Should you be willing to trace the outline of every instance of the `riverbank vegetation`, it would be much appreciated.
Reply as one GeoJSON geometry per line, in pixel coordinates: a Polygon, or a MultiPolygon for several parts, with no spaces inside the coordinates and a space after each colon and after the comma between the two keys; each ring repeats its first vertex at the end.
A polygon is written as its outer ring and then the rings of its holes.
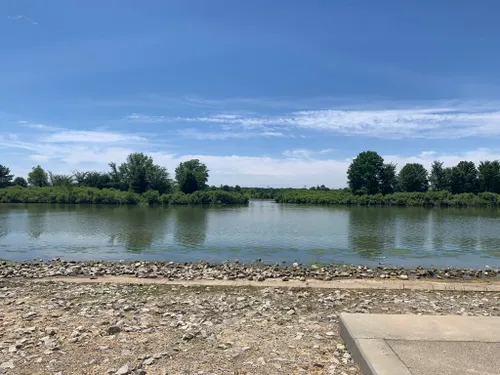
{"type": "Polygon", "coordinates": [[[208,204],[212,203],[239,204],[248,202],[248,198],[259,199],[271,199],[283,203],[431,206],[451,206],[500,205],[500,161],[481,161],[477,167],[472,161],[461,161],[456,166],[446,167],[439,161],[433,161],[429,172],[420,163],[407,163],[397,172],[397,164],[387,163],[376,151],[364,151],[354,158],[347,171],[348,188],[332,190],[324,185],[313,186],[308,189],[247,187],[222,185],[218,187],[208,185],[209,170],[206,165],[195,159],[182,162],[175,170],[175,178],[171,178],[166,168],[155,164],[151,157],[141,153],[131,153],[123,164],[110,163],[110,172],[76,171],[71,175],[55,174],[38,166],[34,167],[27,177],[14,177],[7,167],[0,165],[0,202],[88,203],[135,204],[139,203],[158,204],[208,204]]]}
{"type": "Polygon", "coordinates": [[[110,172],[76,171],[72,175],[54,174],[50,171],[46,171],[40,166],[34,167],[26,179],[17,176],[14,180],[9,168],[0,165],[0,203],[56,203],[79,204],[163,204],[248,204],[248,196],[240,192],[234,192],[208,188],[207,183],[209,175],[207,166],[196,159],[186,161],[181,163],[175,170],[175,179],[171,179],[169,173],[165,168],[155,164],[152,158],[141,153],[129,154],[126,161],[120,165],[110,162],[110,172]]]}
{"type": "Polygon", "coordinates": [[[390,194],[354,194],[348,191],[341,191],[337,190],[327,191],[295,190],[284,192],[276,196],[275,200],[280,203],[315,204],[348,205],[377,206],[432,206],[455,207],[484,206],[500,206],[500,194],[485,192],[476,195],[471,193],[453,194],[447,191],[407,192],[398,192],[390,194]]]}
{"type": "Polygon", "coordinates": [[[287,203],[369,205],[424,206],[500,206],[500,161],[481,161],[478,167],[471,161],[461,161],[456,166],[444,168],[442,162],[436,161],[432,162],[430,174],[421,164],[411,163],[404,165],[397,174],[395,164],[386,164],[383,158],[374,151],[366,151],[359,154],[352,162],[347,172],[347,176],[349,188],[341,190],[322,191],[317,189],[285,191],[275,195],[276,202],[287,203]]]}
{"type": "Polygon", "coordinates": [[[167,193],[161,194],[156,190],[149,190],[141,194],[130,191],[122,191],[110,188],[96,189],[98,188],[73,186],[61,187],[54,186],[25,188],[18,186],[11,186],[11,187],[0,189],[0,203],[48,203],[71,204],[138,204],[161,205],[214,204],[248,204],[248,198],[245,194],[227,192],[220,190],[213,190],[197,191],[190,194],[186,194],[180,191],[173,193],[167,193]]]}

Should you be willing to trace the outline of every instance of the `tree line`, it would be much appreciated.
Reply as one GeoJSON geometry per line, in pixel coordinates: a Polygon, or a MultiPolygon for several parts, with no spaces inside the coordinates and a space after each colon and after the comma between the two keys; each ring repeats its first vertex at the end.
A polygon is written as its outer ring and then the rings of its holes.
{"type": "Polygon", "coordinates": [[[45,171],[40,165],[33,167],[26,179],[19,177],[14,178],[8,167],[0,165],[0,188],[5,188],[10,186],[33,187],[67,187],[71,186],[88,187],[100,189],[109,188],[125,191],[130,191],[141,194],[151,190],[156,191],[160,194],[171,193],[178,191],[187,194],[191,194],[197,191],[206,189],[209,175],[207,166],[196,159],[181,162],[175,170],[175,179],[171,178],[166,168],[155,164],[152,158],[142,153],[132,153],[127,158],[125,162],[119,165],[109,162],[110,172],[76,171],[71,175],[63,174],[54,174],[49,171],[45,171]]]}
{"type": "Polygon", "coordinates": [[[471,193],[476,194],[483,192],[500,193],[500,161],[481,161],[477,167],[473,161],[460,161],[456,166],[444,168],[442,161],[433,161],[430,172],[420,163],[409,163],[403,166],[400,171],[396,174],[396,165],[392,163],[385,163],[383,158],[374,151],[363,151],[352,162],[347,170],[348,184],[351,192],[358,195],[391,194],[397,192],[425,192],[429,190],[438,191],[447,191],[453,194],[471,193]]]}
{"type": "MultiPolygon", "coordinates": [[[[172,179],[166,168],[155,164],[152,158],[142,153],[131,153],[123,164],[109,163],[109,172],[83,171],[75,171],[72,175],[56,174],[46,171],[39,165],[33,168],[26,178],[14,177],[7,166],[0,165],[0,189],[10,186],[35,187],[66,187],[71,186],[101,189],[109,188],[141,194],[151,191],[157,191],[160,195],[177,193],[191,194],[197,191],[220,190],[227,192],[247,195],[252,198],[263,199],[276,199],[286,193],[305,189],[244,187],[223,185],[219,187],[208,186],[209,169],[196,158],[180,163],[172,179]]],[[[421,163],[408,163],[396,174],[396,164],[386,162],[376,151],[362,151],[351,163],[347,172],[348,188],[331,190],[324,185],[314,186],[308,189],[320,193],[329,192],[333,193],[347,192],[358,196],[380,194],[385,195],[400,192],[408,192],[445,191],[453,194],[490,192],[500,194],[500,161],[481,161],[477,167],[472,161],[461,161],[455,166],[445,168],[442,161],[434,161],[429,172],[421,163]]]]}

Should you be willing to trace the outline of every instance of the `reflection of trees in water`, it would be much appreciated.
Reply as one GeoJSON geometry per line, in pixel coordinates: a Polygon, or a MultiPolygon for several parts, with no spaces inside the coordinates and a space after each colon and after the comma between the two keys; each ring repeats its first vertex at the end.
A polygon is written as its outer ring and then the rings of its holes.
{"type": "Polygon", "coordinates": [[[0,238],[8,235],[10,231],[8,227],[7,226],[7,220],[3,219],[1,220],[0,221],[0,238]]]}
{"type": "Polygon", "coordinates": [[[358,253],[363,257],[370,258],[380,256],[388,246],[394,246],[394,222],[390,220],[391,214],[390,209],[382,207],[352,207],[349,216],[349,238],[350,248],[358,253]]]}
{"type": "Polygon", "coordinates": [[[453,253],[469,253],[477,250],[481,250],[483,237],[488,236],[488,224],[494,224],[489,227],[495,232],[497,227],[496,221],[500,214],[499,209],[479,208],[435,208],[429,218],[429,227],[430,247],[433,252],[438,254],[449,255],[453,253]]]}
{"type": "Polygon", "coordinates": [[[73,212],[78,209],[73,205],[45,204],[26,204],[19,207],[19,209],[27,212],[27,232],[29,237],[33,239],[37,239],[41,237],[41,235],[49,231],[63,230],[68,221],[61,222],[61,220],[68,220],[64,215],[58,215],[61,213],[73,212]]]}
{"type": "Polygon", "coordinates": [[[391,209],[394,211],[396,225],[395,228],[396,246],[407,251],[422,252],[432,246],[431,242],[433,214],[433,208],[427,207],[395,207],[391,209]]]}
{"type": "Polygon", "coordinates": [[[24,207],[27,209],[27,228],[28,236],[33,239],[39,239],[42,234],[46,231],[46,227],[49,213],[50,207],[49,205],[40,205],[36,204],[32,205],[28,204],[24,207]]]}
{"type": "Polygon", "coordinates": [[[152,247],[153,242],[162,240],[168,231],[168,210],[160,207],[150,207],[125,206],[123,207],[115,207],[110,214],[106,215],[107,220],[112,221],[106,224],[110,226],[109,230],[109,242],[112,244],[116,242],[124,244],[129,251],[139,251],[148,249],[152,247]]]}
{"type": "Polygon", "coordinates": [[[177,243],[187,246],[193,246],[203,244],[206,238],[208,209],[201,207],[175,207],[173,210],[175,214],[175,223],[174,238],[177,243]]]}
{"type": "Polygon", "coordinates": [[[463,253],[480,249],[482,236],[487,229],[487,223],[493,221],[489,218],[498,217],[500,211],[484,209],[460,209],[408,207],[353,207],[350,213],[349,235],[350,247],[364,257],[375,257],[388,252],[407,252],[417,253],[422,256],[431,253],[435,255],[449,251],[463,253]]]}

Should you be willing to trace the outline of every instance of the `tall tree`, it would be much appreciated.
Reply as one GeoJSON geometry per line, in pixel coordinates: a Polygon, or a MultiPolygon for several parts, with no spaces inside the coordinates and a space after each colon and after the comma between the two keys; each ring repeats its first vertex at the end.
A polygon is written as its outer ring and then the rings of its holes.
{"type": "Polygon", "coordinates": [[[428,190],[428,173],[422,164],[416,163],[407,163],[401,170],[398,177],[399,187],[401,191],[408,192],[424,192],[428,190]]]}
{"type": "Polygon", "coordinates": [[[13,180],[12,185],[16,186],[27,187],[28,185],[27,181],[22,177],[17,177],[13,180]]]}
{"type": "Polygon", "coordinates": [[[175,169],[176,180],[180,190],[185,193],[189,194],[195,191],[204,189],[207,185],[208,178],[209,176],[207,166],[199,161],[198,159],[193,159],[188,161],[180,163],[176,170],[175,169]]]}
{"type": "Polygon", "coordinates": [[[90,171],[86,172],[74,171],[74,180],[78,186],[85,186],[92,187],[100,189],[110,187],[111,178],[109,174],[100,172],[90,171]]]}
{"type": "Polygon", "coordinates": [[[349,167],[347,172],[349,188],[355,193],[368,194],[374,194],[381,193],[385,194],[395,192],[397,181],[395,172],[396,166],[393,164],[384,164],[384,159],[377,153],[373,151],[364,151],[359,154],[352,162],[349,167]]]}
{"type": "Polygon", "coordinates": [[[438,161],[434,161],[431,166],[431,172],[429,178],[430,186],[432,190],[437,191],[449,190],[449,182],[446,170],[443,167],[443,162],[438,161]]]}
{"type": "Polygon", "coordinates": [[[450,189],[453,194],[466,193],[477,193],[479,189],[478,171],[476,168],[474,163],[469,161],[461,161],[455,167],[449,168],[447,172],[450,184],[450,189]]]}
{"type": "Polygon", "coordinates": [[[352,162],[349,167],[347,172],[348,182],[349,186],[353,192],[360,193],[375,194],[379,192],[381,175],[384,164],[384,159],[379,154],[374,151],[364,151],[359,154],[352,162]]]}
{"type": "Polygon", "coordinates": [[[28,175],[28,181],[29,185],[37,187],[42,187],[49,186],[49,180],[48,175],[43,168],[39,165],[37,167],[33,167],[31,172],[28,175]]]}
{"type": "Polygon", "coordinates": [[[73,176],[71,175],[57,174],[53,174],[53,173],[49,171],[48,173],[49,177],[50,185],[60,187],[65,186],[69,186],[73,184],[73,176]]]}
{"type": "Polygon", "coordinates": [[[154,164],[153,159],[149,156],[142,153],[132,153],[127,158],[126,162],[117,167],[115,163],[110,163],[111,170],[110,174],[112,182],[127,186],[138,193],[142,193],[150,189],[158,190],[161,193],[166,192],[171,190],[171,182],[166,168],[154,164]]]}
{"type": "Polygon", "coordinates": [[[379,192],[383,194],[391,194],[395,192],[398,188],[398,183],[396,175],[396,165],[392,163],[384,164],[380,172],[380,183],[379,192]]]}
{"type": "Polygon", "coordinates": [[[479,185],[480,191],[489,192],[500,193],[500,162],[497,160],[493,161],[481,161],[478,167],[479,175],[479,185]]]}
{"type": "Polygon", "coordinates": [[[150,184],[149,188],[155,190],[159,191],[160,194],[167,193],[172,191],[172,182],[166,169],[166,168],[157,165],[153,165],[151,169],[149,170],[148,175],[148,179],[150,184]]]}
{"type": "Polygon", "coordinates": [[[1,165],[0,166],[0,188],[4,188],[10,185],[11,182],[14,175],[10,174],[10,170],[8,167],[1,165]]]}

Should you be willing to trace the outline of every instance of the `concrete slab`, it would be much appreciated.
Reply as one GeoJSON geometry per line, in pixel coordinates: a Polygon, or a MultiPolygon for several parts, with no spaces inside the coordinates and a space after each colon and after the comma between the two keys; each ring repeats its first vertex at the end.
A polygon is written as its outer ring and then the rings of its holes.
{"type": "Polygon", "coordinates": [[[387,343],[413,375],[433,375],[437,374],[441,375],[494,374],[500,374],[500,343],[466,342],[445,342],[423,341],[398,341],[388,340],[387,343]]]}
{"type": "Polygon", "coordinates": [[[394,375],[461,374],[491,374],[500,375],[500,333],[500,317],[427,316],[406,315],[349,314],[341,314],[339,327],[340,333],[353,357],[365,375],[394,375]]]}

